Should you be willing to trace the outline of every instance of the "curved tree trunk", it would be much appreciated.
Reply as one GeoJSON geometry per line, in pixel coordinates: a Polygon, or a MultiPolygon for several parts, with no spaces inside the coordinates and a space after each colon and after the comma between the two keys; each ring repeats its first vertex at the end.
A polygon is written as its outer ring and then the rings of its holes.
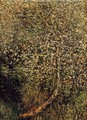
{"type": "Polygon", "coordinates": [[[53,93],[51,97],[44,103],[40,106],[34,110],[31,111],[23,114],[19,114],[21,115],[19,117],[23,118],[32,117],[43,111],[48,105],[52,103],[54,99],[58,96],[58,93],[57,88],[53,93]]]}
{"type": "Polygon", "coordinates": [[[32,110],[26,113],[22,114],[19,115],[20,118],[25,118],[32,117],[43,111],[48,105],[52,103],[54,99],[58,96],[60,87],[61,87],[60,78],[60,63],[59,50],[58,46],[55,46],[56,51],[54,61],[54,65],[56,69],[56,88],[53,93],[47,101],[42,104],[42,105],[38,107],[34,110],[32,110]]]}

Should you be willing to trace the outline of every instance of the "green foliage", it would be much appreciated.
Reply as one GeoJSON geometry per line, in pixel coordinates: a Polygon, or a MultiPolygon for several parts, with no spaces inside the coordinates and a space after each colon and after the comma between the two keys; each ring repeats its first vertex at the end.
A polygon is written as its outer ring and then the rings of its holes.
{"type": "Polygon", "coordinates": [[[80,96],[76,98],[76,106],[77,108],[84,107],[86,106],[87,102],[87,93],[85,92],[83,93],[82,93],[79,95],[80,96]]]}
{"type": "MultiPolygon", "coordinates": [[[[44,93],[51,95],[56,85],[56,71],[54,61],[55,63],[55,57],[57,56],[55,46],[57,45],[59,48],[60,64],[60,75],[62,86],[61,90],[62,92],[59,99],[59,103],[64,104],[68,106],[66,111],[73,116],[74,111],[79,109],[81,107],[86,106],[87,102],[85,99],[87,95],[85,91],[87,90],[86,85],[86,80],[87,76],[86,71],[86,58],[87,56],[86,51],[87,47],[86,46],[87,42],[86,33],[86,27],[87,19],[85,11],[85,2],[46,2],[40,3],[42,2],[19,2],[19,4],[6,2],[2,1],[0,4],[1,8],[1,21],[0,32],[1,36],[0,43],[0,93],[3,100],[7,99],[7,103],[11,99],[13,103],[17,101],[16,105],[20,104],[20,108],[22,107],[23,111],[29,108],[32,104],[36,105],[44,102],[44,93]],[[65,81],[67,81],[67,85],[62,84],[65,81]],[[69,84],[68,81],[72,82],[72,84],[69,84]],[[15,101],[14,97],[17,99],[15,101]],[[7,89],[10,88],[10,90],[7,89]]],[[[15,112],[12,106],[6,103],[1,100],[0,105],[1,103],[0,110],[2,120],[15,120],[15,112]],[[8,115],[6,114],[8,110],[8,115]]],[[[56,109],[51,112],[55,113],[56,109]]],[[[65,119],[70,119],[69,117],[65,119]]],[[[65,111],[61,111],[61,113],[65,111]]]]}
{"type": "Polygon", "coordinates": [[[19,106],[15,106],[17,105],[13,103],[10,101],[9,103],[3,102],[1,99],[0,101],[0,119],[5,120],[18,120],[18,111],[17,107],[19,106]]]}

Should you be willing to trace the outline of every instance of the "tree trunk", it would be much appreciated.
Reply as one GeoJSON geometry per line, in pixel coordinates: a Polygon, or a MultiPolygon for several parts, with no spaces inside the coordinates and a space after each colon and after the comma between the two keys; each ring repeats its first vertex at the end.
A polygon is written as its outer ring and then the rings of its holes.
{"type": "Polygon", "coordinates": [[[54,65],[56,69],[56,81],[57,85],[56,83],[56,88],[53,93],[47,101],[45,102],[40,106],[34,110],[32,110],[29,112],[22,114],[19,115],[19,117],[24,118],[32,117],[43,111],[47,106],[53,102],[53,101],[58,95],[61,84],[60,83],[60,63],[59,50],[58,46],[55,46],[56,51],[55,56],[54,60],[55,59],[54,61],[54,65]]]}

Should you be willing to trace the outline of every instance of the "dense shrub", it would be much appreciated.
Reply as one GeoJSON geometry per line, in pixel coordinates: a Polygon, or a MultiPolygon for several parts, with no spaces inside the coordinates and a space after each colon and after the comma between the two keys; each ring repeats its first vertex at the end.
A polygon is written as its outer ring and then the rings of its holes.
{"type": "Polygon", "coordinates": [[[62,85],[61,92],[61,98],[59,98],[59,104],[68,104],[72,103],[77,110],[80,106],[79,103],[82,99],[83,104],[81,104],[81,107],[86,106],[84,93],[87,90],[86,85],[86,77],[87,79],[86,70],[87,58],[86,52],[87,46],[86,47],[87,42],[86,37],[86,30],[85,26],[87,22],[85,11],[85,7],[84,2],[26,2],[12,3],[2,1],[0,4],[1,8],[1,23],[0,30],[1,34],[0,45],[0,94],[1,100],[0,104],[1,104],[0,110],[1,110],[0,116],[3,120],[7,119],[11,120],[18,119],[13,117],[12,107],[15,102],[17,106],[20,106],[20,111],[24,112],[31,107],[35,107],[44,102],[52,93],[55,88],[56,84],[56,71],[54,63],[56,56],[60,56],[60,76],[62,85]],[[56,52],[55,46],[59,46],[59,54],[57,55],[56,52]],[[12,101],[12,105],[10,108],[8,101],[12,101]],[[9,115],[4,111],[7,107],[9,115]],[[3,118],[6,117],[8,118],[3,118]]]}

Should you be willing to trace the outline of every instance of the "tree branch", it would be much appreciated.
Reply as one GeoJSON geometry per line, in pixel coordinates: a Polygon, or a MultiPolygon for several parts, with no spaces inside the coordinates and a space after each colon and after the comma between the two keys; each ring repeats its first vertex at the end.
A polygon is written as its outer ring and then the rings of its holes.
{"type": "Polygon", "coordinates": [[[55,98],[57,97],[59,92],[58,92],[60,88],[61,84],[60,83],[60,64],[59,51],[58,46],[55,46],[56,52],[55,56],[55,60],[54,63],[55,61],[56,73],[56,82],[57,82],[56,86],[57,84],[56,88],[53,93],[47,101],[45,102],[40,106],[34,110],[31,111],[26,113],[22,114],[19,115],[20,118],[25,118],[32,117],[43,111],[48,105],[52,103],[55,98]]]}

